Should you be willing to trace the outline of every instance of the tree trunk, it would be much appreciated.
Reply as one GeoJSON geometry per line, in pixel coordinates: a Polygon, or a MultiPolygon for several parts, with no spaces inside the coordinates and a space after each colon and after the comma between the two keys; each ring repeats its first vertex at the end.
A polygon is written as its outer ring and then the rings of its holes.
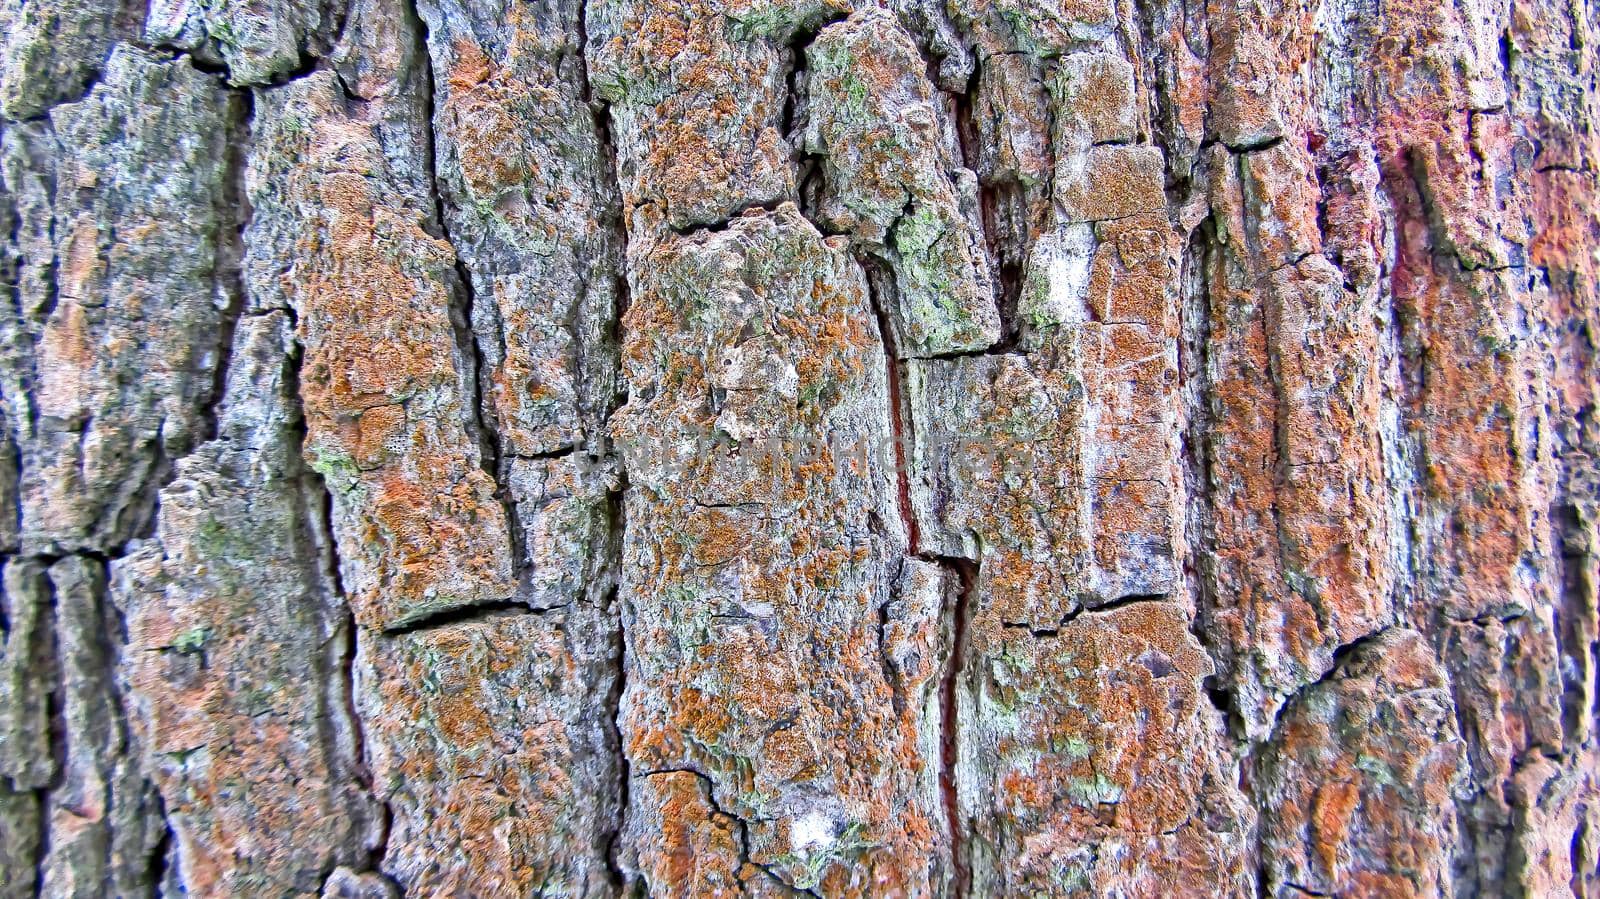
{"type": "Polygon", "coordinates": [[[1231,2],[1076,0],[162,0],[2,0],[0,85],[4,307],[0,371],[0,539],[0,896],[1587,896],[1600,896],[1597,342],[1600,338],[1600,9],[1591,0],[1231,2]]]}

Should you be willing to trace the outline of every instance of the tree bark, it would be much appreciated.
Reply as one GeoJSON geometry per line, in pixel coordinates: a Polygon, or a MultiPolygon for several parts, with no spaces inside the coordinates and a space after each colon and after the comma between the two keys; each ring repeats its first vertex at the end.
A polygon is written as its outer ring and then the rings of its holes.
{"type": "Polygon", "coordinates": [[[1600,8],[1590,1],[1157,0],[0,0],[0,264],[9,298],[0,321],[0,896],[1600,896],[1600,486],[1595,347],[1600,334],[1600,8]]]}

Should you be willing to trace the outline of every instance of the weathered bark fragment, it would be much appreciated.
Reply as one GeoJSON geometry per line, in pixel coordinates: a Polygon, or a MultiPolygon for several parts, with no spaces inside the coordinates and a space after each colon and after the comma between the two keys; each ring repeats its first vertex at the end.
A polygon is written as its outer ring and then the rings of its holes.
{"type": "Polygon", "coordinates": [[[1212,665],[1188,630],[1183,608],[1167,602],[1139,602],[1105,612],[1087,612],[1048,634],[1008,627],[981,611],[972,626],[971,657],[960,698],[959,783],[962,819],[971,826],[971,889],[973,895],[1072,894],[1101,895],[1114,890],[1157,896],[1177,882],[1204,895],[1246,895],[1250,883],[1242,841],[1253,821],[1224,763],[1213,715],[1200,688],[1212,665]]]}
{"type": "Polygon", "coordinates": [[[598,895],[607,890],[606,839],[616,828],[615,774],[606,729],[596,721],[605,705],[609,658],[585,654],[589,647],[609,648],[609,641],[591,639],[608,626],[590,605],[539,614],[496,612],[468,622],[363,640],[356,661],[357,709],[367,724],[373,783],[393,814],[382,868],[407,894],[598,895]]]}
{"type": "Polygon", "coordinates": [[[580,5],[559,3],[549,16],[509,4],[429,3],[423,7],[436,77],[435,124],[439,138],[438,169],[447,226],[460,252],[472,293],[473,328],[482,357],[482,391],[503,465],[516,466],[517,460],[598,444],[616,393],[614,328],[621,291],[618,203],[605,139],[591,110],[579,35],[580,5]]]}
{"type": "Polygon", "coordinates": [[[958,164],[949,118],[934,101],[935,90],[920,70],[921,59],[911,38],[885,10],[868,10],[823,30],[807,48],[807,151],[821,156],[824,190],[820,218],[829,228],[851,233],[862,249],[884,259],[894,274],[893,302],[889,304],[895,350],[906,357],[986,349],[1000,338],[1000,323],[978,216],[975,175],[958,164]]]}
{"type": "Polygon", "coordinates": [[[604,0],[587,7],[588,56],[592,82],[611,110],[624,208],[630,221],[637,206],[656,203],[668,226],[678,230],[721,222],[752,206],[770,205],[794,193],[795,168],[783,129],[790,39],[848,10],[840,0],[740,0],[727,8],[702,0],[662,3],[651,0],[604,0]]]}
{"type": "Polygon", "coordinates": [[[51,745],[51,717],[50,698],[55,686],[53,621],[54,600],[41,563],[30,559],[18,559],[6,563],[0,588],[3,592],[4,652],[0,659],[4,676],[0,683],[0,772],[13,788],[25,791],[48,787],[55,773],[55,759],[51,745]]]}
{"type": "Polygon", "coordinates": [[[1259,786],[1274,802],[1261,808],[1263,888],[1273,895],[1288,891],[1326,895],[1449,895],[1449,853],[1456,840],[1454,805],[1464,767],[1445,676],[1420,633],[1392,628],[1354,647],[1331,675],[1296,696],[1279,718],[1273,740],[1259,761],[1259,786]]]}
{"type": "Polygon", "coordinates": [[[145,528],[169,463],[205,438],[224,313],[231,303],[222,268],[227,143],[234,104],[213,80],[182,59],[170,62],[123,44],[112,54],[101,82],[83,101],[53,108],[48,122],[6,129],[7,185],[16,198],[17,287],[7,324],[11,346],[5,372],[8,418],[21,459],[22,548],[28,552],[115,551],[145,528]]]}
{"type": "Polygon", "coordinates": [[[1238,155],[1220,147],[1211,151],[1212,217],[1216,243],[1206,275],[1209,381],[1207,461],[1212,547],[1207,592],[1213,602],[1208,614],[1236,689],[1235,706],[1251,736],[1263,737],[1285,697],[1329,670],[1336,649],[1377,630],[1391,620],[1387,506],[1383,494],[1377,315],[1326,256],[1316,224],[1317,198],[1306,151],[1283,141],[1238,155]]]}
{"type": "MultiPolygon", "coordinates": [[[[432,613],[509,598],[514,588],[506,513],[484,468],[474,429],[473,357],[455,340],[455,297],[460,288],[452,247],[426,229],[436,226],[423,162],[428,149],[416,140],[422,104],[400,90],[349,105],[348,83],[323,70],[263,95],[256,113],[257,145],[250,165],[254,215],[246,236],[253,308],[286,305],[295,311],[305,356],[299,376],[307,426],[306,458],[331,489],[342,580],[363,627],[396,628],[432,613]]],[[[405,85],[404,67],[421,59],[415,49],[387,62],[402,69],[371,79],[405,85]]]]}
{"type": "Polygon", "coordinates": [[[4,55],[0,59],[0,114],[13,121],[38,117],[55,104],[77,99],[100,74],[110,50],[119,33],[128,30],[129,10],[118,0],[87,0],[71,3],[30,2],[26,0],[6,0],[0,7],[0,31],[4,31],[4,55]]]}
{"type": "Polygon", "coordinates": [[[229,82],[236,85],[262,84],[288,76],[329,52],[342,22],[344,3],[327,0],[276,0],[270,3],[259,0],[150,0],[144,21],[144,39],[154,44],[184,50],[209,63],[219,63],[227,68],[229,82]]]}
{"type": "Polygon", "coordinates": [[[164,802],[179,878],[192,892],[314,894],[333,864],[362,864],[381,838],[377,810],[361,787],[362,759],[343,670],[350,637],[348,614],[323,564],[319,534],[323,496],[300,462],[301,423],[292,368],[293,330],[284,311],[245,316],[237,332],[217,438],[179,462],[175,479],[161,493],[161,512],[154,539],[115,566],[115,592],[129,631],[123,674],[133,700],[131,719],[164,802]]]}
{"type": "Polygon", "coordinates": [[[117,677],[123,638],[114,607],[108,600],[105,567],[99,560],[74,555],[50,565],[47,573],[55,601],[55,630],[60,682],[59,703],[63,748],[58,779],[52,782],[44,812],[47,821],[46,852],[40,864],[40,896],[63,897],[104,892],[116,895],[144,895],[153,890],[161,863],[158,852],[165,832],[153,786],[147,778],[134,739],[127,726],[117,677]]]}
{"type": "Polygon", "coordinates": [[[844,894],[933,891],[947,878],[939,797],[930,787],[924,703],[897,702],[881,654],[879,618],[908,544],[895,501],[885,357],[862,273],[839,238],[824,238],[790,203],[773,211],[753,210],[720,230],[679,237],[662,228],[638,237],[653,208],[636,213],[623,368],[631,399],[612,420],[629,481],[622,587],[628,670],[620,722],[633,779],[655,781],[661,772],[690,771],[705,783],[675,778],[630,794],[629,843],[649,889],[675,890],[689,860],[669,853],[651,822],[666,814],[660,803],[708,803],[701,830],[735,828],[742,836],[732,843],[703,832],[684,839],[710,857],[691,860],[697,876],[731,878],[756,891],[767,875],[792,888],[844,894]]]}

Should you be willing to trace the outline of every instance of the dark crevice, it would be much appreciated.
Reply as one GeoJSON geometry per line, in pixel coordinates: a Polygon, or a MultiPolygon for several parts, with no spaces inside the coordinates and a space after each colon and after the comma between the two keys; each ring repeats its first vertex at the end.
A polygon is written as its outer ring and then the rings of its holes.
{"type": "Polygon", "coordinates": [[[797,887],[781,877],[767,864],[755,861],[752,856],[750,844],[749,823],[746,819],[726,809],[716,798],[714,781],[709,775],[693,767],[681,766],[656,769],[644,772],[639,776],[649,777],[673,774],[691,774],[700,786],[713,814],[719,815],[732,821],[738,833],[740,867],[749,865],[757,869],[786,890],[817,899],[822,899],[814,889],[797,887]]]}
{"type": "Polygon", "coordinates": [[[1014,348],[1020,336],[1018,313],[1027,256],[1030,250],[1027,198],[1024,189],[1010,172],[1003,178],[982,175],[981,143],[983,134],[976,116],[975,103],[981,66],[974,66],[961,93],[951,93],[954,116],[954,127],[963,166],[972,173],[978,192],[978,226],[993,277],[993,297],[1001,324],[1000,339],[994,347],[974,353],[948,354],[952,357],[1008,352],[1014,348]]]}
{"type": "MultiPolygon", "coordinates": [[[[1271,149],[1281,143],[1286,139],[1281,135],[1271,137],[1245,144],[1233,145],[1219,140],[1214,142],[1221,143],[1233,156],[1239,156],[1271,149]]],[[[1202,150],[1213,142],[1209,141],[1202,145],[1202,150]]]]}
{"type": "Polygon", "coordinates": [[[611,657],[615,673],[605,703],[606,740],[610,743],[617,767],[616,823],[606,838],[606,861],[611,884],[619,896],[623,894],[630,881],[623,866],[625,833],[630,806],[631,763],[627,751],[622,721],[624,696],[627,690],[627,620],[620,586],[622,553],[626,534],[625,492],[628,486],[624,482],[608,496],[610,533],[607,549],[613,582],[606,594],[604,612],[615,617],[615,625],[611,634],[611,657]]]}
{"type": "Polygon", "coordinates": [[[979,573],[978,562],[956,557],[939,557],[937,562],[955,574],[958,584],[949,613],[950,625],[949,657],[940,682],[941,737],[939,783],[949,834],[952,865],[951,896],[962,899],[970,894],[972,886],[971,870],[966,843],[966,829],[961,818],[957,770],[960,759],[958,693],[966,662],[969,625],[974,612],[979,573]]]}
{"type": "Polygon", "coordinates": [[[758,214],[775,212],[786,203],[793,202],[789,197],[780,197],[764,201],[748,204],[728,215],[709,222],[692,224],[684,227],[670,226],[671,233],[681,237],[689,238],[725,232],[735,223],[745,217],[758,214]]]}
{"type": "MultiPolygon", "coordinates": [[[[606,739],[615,760],[617,782],[615,822],[605,837],[604,855],[609,882],[616,895],[643,895],[642,884],[631,878],[627,867],[626,827],[631,806],[632,765],[627,752],[623,720],[623,700],[628,688],[627,653],[628,640],[626,600],[622,594],[623,556],[627,530],[626,494],[629,488],[627,472],[607,440],[604,454],[616,460],[618,481],[607,497],[609,530],[606,548],[606,565],[611,583],[605,594],[604,614],[614,616],[610,652],[614,675],[605,700],[606,739]]],[[[610,415],[628,399],[627,385],[620,369],[621,348],[624,340],[624,320],[632,297],[627,272],[628,230],[622,203],[621,171],[611,106],[601,100],[594,89],[588,57],[589,36],[587,0],[580,0],[576,25],[580,96],[591,115],[606,182],[603,187],[608,219],[602,226],[610,229],[615,253],[612,290],[614,303],[605,342],[609,352],[615,354],[614,382],[600,412],[605,419],[598,430],[607,433],[610,415]]]]}
{"type": "Polygon", "coordinates": [[[1017,347],[1017,332],[1011,331],[998,342],[988,347],[972,350],[958,350],[935,353],[921,353],[908,355],[910,359],[949,361],[964,359],[1003,356],[1022,356],[1027,355],[1017,347]]]}
{"type": "Polygon", "coordinates": [[[1581,802],[1576,805],[1574,817],[1577,823],[1571,838],[1569,852],[1570,887],[1575,898],[1586,895],[1589,878],[1594,874],[1584,869],[1585,858],[1583,848],[1588,836],[1588,803],[1581,802]]]}
{"type": "Polygon", "coordinates": [[[53,794],[65,781],[68,757],[65,688],[59,665],[61,651],[59,633],[60,600],[53,581],[48,575],[46,563],[42,563],[36,574],[44,601],[44,608],[38,612],[45,630],[44,649],[49,665],[46,699],[46,711],[48,723],[48,750],[52,758],[49,781],[37,790],[39,809],[39,840],[37,850],[37,871],[34,896],[44,896],[45,862],[51,851],[50,801],[53,794]]]}
{"type": "Polygon", "coordinates": [[[1595,644],[1598,637],[1594,628],[1596,612],[1596,586],[1592,581],[1593,564],[1583,514],[1576,504],[1568,502],[1555,505],[1549,514],[1555,539],[1556,594],[1559,599],[1553,610],[1555,635],[1562,654],[1573,663],[1560,665],[1562,689],[1561,702],[1564,745],[1569,750],[1575,749],[1581,736],[1589,730],[1590,703],[1584,700],[1591,688],[1595,665],[1595,644]]]}
{"type": "MultiPolygon", "coordinates": [[[[620,622],[613,635],[611,647],[616,664],[616,675],[606,699],[607,738],[617,761],[617,814],[614,826],[606,836],[605,856],[611,886],[621,895],[629,880],[623,868],[623,842],[630,805],[631,766],[625,748],[621,724],[622,709],[621,701],[626,689],[626,664],[625,633],[620,622]]],[[[615,609],[620,608],[617,591],[613,588],[608,606],[615,609]]]]}
{"type": "Polygon", "coordinates": [[[781,132],[797,153],[803,152],[799,129],[805,118],[804,88],[807,69],[806,53],[821,31],[848,18],[848,12],[836,11],[815,23],[807,23],[794,29],[785,44],[786,62],[785,82],[786,86],[785,98],[780,119],[781,132]]]}
{"type": "Polygon", "coordinates": [[[1219,632],[1214,618],[1219,603],[1215,595],[1215,537],[1210,515],[1214,505],[1212,459],[1209,441],[1211,391],[1209,347],[1211,338],[1210,269],[1216,242],[1215,224],[1208,216],[1191,231],[1179,274],[1183,298],[1178,307],[1180,338],[1177,342],[1177,367],[1182,400],[1188,416],[1181,433],[1181,455],[1186,514],[1183,522],[1188,550],[1183,560],[1184,581],[1194,613],[1189,629],[1220,670],[1205,679],[1205,692],[1237,740],[1246,732],[1245,719],[1233,691],[1227,687],[1224,673],[1232,666],[1213,635],[1219,632]]]}
{"type": "Polygon", "coordinates": [[[886,289],[889,279],[880,261],[870,257],[858,256],[858,263],[865,272],[869,303],[877,322],[884,354],[892,443],[894,454],[893,463],[896,480],[896,500],[906,538],[907,554],[919,555],[921,541],[918,523],[912,504],[910,486],[911,428],[909,424],[910,410],[901,386],[902,364],[898,357],[894,330],[885,304],[879,294],[886,289]]]}
{"type": "MultiPolygon", "coordinates": [[[[924,553],[910,489],[911,427],[909,402],[901,386],[902,364],[897,351],[895,333],[881,292],[892,290],[892,281],[883,262],[858,253],[858,263],[865,272],[870,306],[877,321],[884,356],[896,481],[896,502],[906,537],[907,555],[938,563],[955,574],[959,584],[949,611],[949,656],[940,681],[941,736],[939,782],[949,835],[952,864],[952,896],[962,899],[970,890],[970,873],[965,846],[965,830],[961,823],[957,788],[958,728],[957,690],[964,664],[967,627],[978,578],[977,562],[955,557],[940,557],[924,553]]],[[[888,623],[880,617],[880,629],[888,623]]]]}
{"type": "Polygon", "coordinates": [[[1223,686],[1218,675],[1210,675],[1203,679],[1202,686],[1209,702],[1222,715],[1224,720],[1232,726],[1239,722],[1240,716],[1235,706],[1235,702],[1232,692],[1223,686]]]}
{"type": "Polygon", "coordinates": [[[356,782],[369,792],[374,792],[375,786],[372,776],[364,727],[356,702],[354,669],[358,651],[359,628],[352,616],[347,615],[340,625],[341,646],[339,657],[339,672],[342,683],[343,712],[347,715],[351,728],[353,774],[356,782]]]}
{"type": "Polygon", "coordinates": [[[226,141],[222,190],[216,212],[219,224],[214,279],[226,299],[217,326],[217,356],[212,375],[212,383],[203,406],[204,440],[215,440],[220,432],[218,409],[225,398],[227,378],[231,368],[235,334],[247,300],[247,291],[244,281],[245,232],[249,226],[252,212],[245,184],[247,155],[254,118],[254,97],[249,91],[230,91],[234,105],[226,141]]]}
{"type": "Polygon", "coordinates": [[[167,892],[168,880],[172,880],[174,885],[181,887],[181,876],[173,857],[176,852],[177,839],[165,801],[159,790],[151,789],[150,794],[156,806],[156,817],[162,822],[163,830],[160,837],[152,848],[148,863],[151,874],[150,881],[153,893],[158,896],[171,895],[167,892]]]}
{"type": "MultiPolygon", "coordinates": [[[[961,93],[950,93],[953,102],[955,132],[963,166],[975,174],[980,170],[980,156],[981,136],[974,113],[974,102],[979,80],[980,66],[973,66],[961,93]]],[[[930,59],[928,63],[930,70],[937,70],[930,59]]],[[[937,76],[930,73],[930,80],[937,80],[937,76]]]]}
{"type": "Polygon", "coordinates": [[[1359,650],[1375,643],[1393,628],[1387,626],[1336,647],[1327,666],[1318,677],[1300,686],[1286,697],[1278,706],[1266,744],[1278,746],[1281,742],[1281,732],[1286,715],[1300,706],[1311,691],[1335,679],[1342,673],[1351,657],[1359,650]]]}
{"type": "MultiPolygon", "coordinates": [[[[106,733],[94,735],[100,744],[91,748],[97,757],[93,763],[104,765],[107,776],[103,785],[106,808],[115,810],[126,801],[143,814],[143,794],[155,797],[159,810],[160,799],[153,783],[141,772],[138,783],[125,794],[112,778],[119,762],[138,762],[129,720],[129,701],[123,690],[127,684],[116,675],[123,670],[123,652],[128,642],[127,624],[122,610],[111,598],[110,560],[77,554],[90,563],[82,587],[86,590],[97,626],[91,634],[83,635],[94,646],[91,650],[102,680],[90,686],[102,695],[92,702],[104,701],[110,720],[105,723],[106,733]]],[[[142,875],[145,879],[162,864],[145,854],[142,875]]],[[[108,870],[114,870],[116,858],[108,854],[108,870]]],[[[162,810],[161,825],[170,832],[170,825],[162,810]]]]}
{"type": "Polygon", "coordinates": [[[1167,594],[1136,594],[1120,597],[1102,604],[1093,606],[1081,605],[1062,616],[1057,625],[1052,628],[1036,628],[1026,622],[1002,622],[1003,628],[1026,630],[1034,637],[1043,638],[1056,637],[1068,625],[1086,613],[1105,613],[1138,603],[1161,602],[1169,601],[1171,597],[1167,594]]]}
{"type": "Polygon", "coordinates": [[[565,604],[539,608],[517,600],[508,599],[470,605],[458,606],[423,614],[384,628],[382,632],[385,636],[394,637],[412,634],[422,631],[436,630],[512,614],[525,615],[534,615],[568,608],[565,604]]]}
{"type": "Polygon", "coordinates": [[[523,452],[508,451],[499,454],[503,461],[515,460],[530,461],[547,461],[571,458],[579,454],[580,447],[573,443],[567,443],[547,451],[523,452]]]}
{"type": "Polygon", "coordinates": [[[906,700],[901,682],[890,654],[888,631],[891,619],[890,607],[901,600],[900,588],[903,582],[905,557],[895,560],[895,572],[891,577],[889,595],[876,609],[877,646],[881,675],[890,694],[891,705],[897,719],[903,717],[906,707],[906,700]]]}
{"type": "MultiPolygon", "coordinates": [[[[329,661],[335,691],[318,726],[326,728],[336,714],[344,717],[348,735],[348,769],[342,762],[335,770],[371,798],[378,820],[362,868],[379,873],[386,854],[392,811],[373,777],[365,726],[357,701],[355,671],[361,636],[342,578],[342,567],[334,525],[334,497],[322,475],[303,461],[309,436],[301,399],[301,367],[304,353],[297,343],[285,360],[282,396],[290,408],[291,477],[298,477],[301,489],[293,491],[297,521],[301,522],[307,583],[320,585],[326,594],[325,607],[332,620],[324,621],[336,643],[329,661]]],[[[322,734],[334,758],[339,758],[340,728],[322,734]]],[[[291,323],[296,319],[292,309],[285,310],[291,323]]],[[[334,858],[335,865],[349,860],[334,858]]],[[[323,878],[333,874],[331,866],[323,878]]]]}

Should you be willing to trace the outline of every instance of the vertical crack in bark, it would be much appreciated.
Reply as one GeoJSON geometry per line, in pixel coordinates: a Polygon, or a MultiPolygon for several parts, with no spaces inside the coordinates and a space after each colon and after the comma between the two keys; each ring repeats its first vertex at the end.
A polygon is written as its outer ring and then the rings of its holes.
{"type": "Polygon", "coordinates": [[[1582,512],[1569,496],[1568,501],[1556,504],[1550,514],[1554,539],[1556,584],[1554,593],[1557,599],[1553,612],[1555,636],[1562,654],[1577,661],[1572,666],[1561,665],[1561,708],[1564,752],[1570,753],[1580,748],[1579,737],[1586,730],[1585,717],[1591,710],[1584,694],[1594,690],[1594,684],[1585,680],[1587,674],[1593,671],[1596,647],[1592,633],[1586,634],[1585,622],[1593,622],[1595,589],[1591,579],[1592,557],[1582,512]]]}
{"type": "MultiPolygon", "coordinates": [[[[46,699],[47,718],[49,730],[48,745],[52,758],[52,772],[48,783],[34,791],[38,802],[38,842],[34,861],[35,873],[34,896],[44,896],[45,864],[51,850],[50,801],[53,793],[64,781],[67,757],[64,682],[60,674],[59,596],[53,581],[45,574],[42,564],[38,575],[42,582],[46,607],[41,614],[45,628],[46,657],[51,665],[49,687],[46,699]]],[[[8,566],[15,559],[6,559],[8,566]]]]}
{"type": "MultiPolygon", "coordinates": [[[[1398,179],[1386,171],[1383,187],[1388,188],[1395,247],[1383,260],[1379,283],[1390,285],[1381,292],[1387,326],[1381,336],[1385,351],[1393,354],[1384,379],[1384,400],[1394,416],[1395,442],[1390,470],[1385,471],[1391,508],[1398,526],[1403,528],[1404,539],[1396,541],[1400,554],[1393,589],[1392,604],[1398,615],[1423,623],[1421,604],[1425,595],[1426,562],[1419,551],[1426,545],[1420,518],[1421,483],[1420,466],[1422,446],[1416,412],[1427,396],[1427,352],[1418,330],[1417,310],[1404,302],[1393,285],[1407,263],[1408,249],[1403,244],[1406,219],[1419,214],[1414,207],[1421,204],[1420,191],[1407,177],[1398,179]]],[[[1403,151],[1401,164],[1407,174],[1415,169],[1410,150],[1403,151]]]]}
{"type": "Polygon", "coordinates": [[[624,320],[631,297],[627,273],[628,233],[623,204],[618,154],[613,132],[611,106],[597,97],[590,75],[588,26],[589,0],[579,0],[575,36],[580,95],[591,114],[607,183],[601,186],[610,202],[609,221],[602,226],[612,228],[615,241],[614,303],[607,351],[616,355],[611,394],[597,411],[602,417],[600,433],[595,439],[617,468],[618,484],[608,497],[607,569],[611,579],[602,612],[615,616],[610,646],[613,675],[604,710],[608,740],[612,742],[617,776],[616,817],[611,833],[606,836],[605,857],[610,884],[619,896],[627,893],[630,883],[629,873],[624,866],[626,830],[630,806],[630,788],[633,777],[622,724],[622,701],[627,689],[627,628],[626,601],[622,592],[622,566],[627,534],[626,496],[629,488],[627,472],[609,437],[610,414],[627,401],[629,387],[621,369],[621,348],[624,335],[624,320]]]}
{"type": "Polygon", "coordinates": [[[163,825],[162,835],[152,850],[151,870],[152,874],[150,881],[153,893],[158,896],[167,895],[165,886],[169,878],[177,880],[177,884],[181,890],[181,883],[171,856],[176,850],[176,834],[166,807],[166,802],[159,790],[152,790],[156,813],[163,825]]]}
{"type": "Polygon", "coordinates": [[[957,899],[964,899],[971,890],[971,869],[967,855],[965,830],[961,817],[959,799],[958,767],[960,760],[958,733],[959,722],[958,691],[966,660],[967,632],[978,581],[978,564],[970,560],[951,557],[940,557],[937,561],[956,572],[960,584],[950,614],[950,644],[948,661],[940,682],[941,748],[939,781],[949,835],[952,870],[951,895],[957,899]]]}
{"type": "Polygon", "coordinates": [[[222,224],[217,235],[216,280],[225,302],[218,326],[217,358],[213,371],[213,378],[203,412],[205,427],[201,441],[217,439],[219,433],[219,409],[225,398],[227,379],[231,368],[235,333],[246,303],[246,288],[244,282],[244,234],[249,225],[252,213],[245,184],[247,154],[254,122],[254,96],[250,90],[230,89],[230,120],[225,152],[223,190],[217,211],[217,221],[222,224]]]}
{"type": "Polygon", "coordinates": [[[881,262],[863,254],[857,254],[857,262],[865,275],[869,302],[877,323],[884,354],[892,442],[894,453],[893,463],[896,480],[897,504],[907,542],[906,555],[920,556],[920,531],[911,500],[909,457],[909,408],[901,387],[902,367],[896,348],[894,333],[884,298],[880,296],[881,291],[892,290],[892,281],[881,262]]]}
{"type": "Polygon", "coordinates": [[[628,884],[628,878],[622,864],[623,842],[629,808],[631,769],[623,740],[621,721],[622,712],[621,701],[627,687],[626,670],[626,636],[623,624],[619,589],[614,586],[609,592],[607,608],[616,611],[618,618],[617,626],[613,631],[611,648],[616,666],[615,676],[606,700],[605,715],[608,725],[608,739],[613,742],[616,755],[618,775],[617,818],[614,828],[606,837],[605,855],[611,885],[619,895],[623,894],[628,884]]]}
{"type": "MultiPolygon", "coordinates": [[[[1002,354],[1014,349],[1020,337],[1018,314],[1025,264],[1029,248],[1027,239],[1007,240],[1003,214],[1016,216],[1016,207],[1004,213],[1002,205],[1021,207],[1023,223],[1027,218],[1025,202],[1020,195],[1020,186],[1013,177],[1000,178],[983,175],[980,149],[982,137],[975,111],[975,100],[984,61],[974,65],[962,92],[945,92],[950,97],[961,164],[972,173],[978,192],[978,225],[993,275],[993,297],[1000,320],[1000,334],[997,343],[977,354],[1002,354]]],[[[928,65],[931,73],[937,69],[930,58],[928,65]]]]}
{"type": "MultiPolygon", "coordinates": [[[[100,627],[96,635],[98,653],[106,666],[105,689],[114,720],[106,724],[114,730],[114,744],[110,755],[120,757],[137,767],[139,760],[129,719],[129,703],[120,674],[124,669],[122,658],[128,643],[127,623],[122,610],[111,598],[111,564],[118,558],[99,553],[79,553],[81,557],[93,563],[96,573],[89,585],[100,627]]],[[[155,801],[155,819],[168,837],[172,834],[172,826],[166,815],[159,792],[141,769],[137,777],[144,796],[117,796],[110,782],[106,786],[106,800],[108,809],[125,800],[138,807],[131,814],[150,819],[149,811],[141,800],[147,797],[155,801]]],[[[157,853],[167,837],[163,837],[147,850],[141,870],[131,876],[139,877],[147,885],[154,885],[153,875],[164,867],[164,859],[157,853]]],[[[115,870],[114,834],[108,830],[110,841],[107,871],[115,870]]]]}
{"type": "Polygon", "coordinates": [[[878,325],[884,350],[898,507],[907,539],[907,556],[935,562],[954,573],[960,583],[951,608],[947,609],[949,655],[939,683],[940,709],[940,751],[938,783],[949,834],[952,871],[952,896],[962,899],[970,889],[970,870],[966,859],[965,832],[960,819],[957,772],[959,750],[957,692],[965,658],[966,632],[977,584],[977,563],[967,559],[926,554],[922,551],[919,527],[911,501],[910,478],[911,434],[910,407],[901,385],[902,369],[884,300],[879,294],[893,287],[880,261],[858,254],[858,263],[865,273],[870,304],[878,325]]]}
{"type": "MultiPolygon", "coordinates": [[[[1179,306],[1178,374],[1185,418],[1182,445],[1186,546],[1183,572],[1194,613],[1190,630],[1216,664],[1224,660],[1216,637],[1214,581],[1215,538],[1211,526],[1213,463],[1209,442],[1211,382],[1208,347],[1210,340],[1209,277],[1215,245],[1214,223],[1208,218],[1197,225],[1190,235],[1180,270],[1182,297],[1179,306]]],[[[1223,673],[1214,673],[1204,680],[1205,693],[1213,706],[1221,713],[1235,739],[1242,739],[1246,727],[1233,690],[1223,684],[1223,673]]]]}
{"type": "MultiPolygon", "coordinates": [[[[142,522],[130,531],[134,536],[111,551],[111,559],[129,555],[134,541],[151,539],[156,533],[160,510],[160,493],[176,478],[178,461],[220,434],[219,416],[231,367],[237,326],[245,311],[247,291],[244,282],[244,233],[250,222],[251,210],[245,189],[246,157],[254,121],[254,95],[249,89],[228,87],[219,77],[219,85],[227,97],[227,130],[222,167],[221,190],[213,211],[218,225],[212,265],[212,287],[220,301],[211,378],[200,397],[200,426],[192,442],[169,448],[164,438],[151,442],[152,459],[138,490],[114,514],[132,523],[142,517],[142,522]]],[[[59,287],[59,260],[52,260],[49,277],[51,316],[59,287]]],[[[178,54],[199,69],[205,71],[190,54],[178,54]]],[[[29,401],[30,412],[37,412],[29,401]]]]}
{"type": "MultiPolygon", "coordinates": [[[[365,723],[358,707],[355,677],[356,660],[362,631],[354,616],[342,578],[342,566],[334,525],[334,498],[324,476],[304,462],[309,433],[300,389],[303,349],[297,340],[284,365],[284,398],[291,406],[289,412],[292,448],[290,479],[298,479],[300,487],[295,491],[296,517],[303,527],[306,550],[307,582],[327,591],[327,607],[339,617],[326,621],[330,639],[338,641],[331,659],[337,702],[324,707],[325,724],[335,714],[347,717],[351,770],[339,772],[350,779],[373,802],[377,815],[375,839],[367,845],[363,868],[381,874],[394,811],[388,800],[380,796],[372,772],[365,723]]],[[[298,315],[292,304],[281,310],[288,316],[291,333],[299,334],[298,315]]],[[[334,734],[324,734],[331,751],[338,747],[338,726],[333,725],[334,734]]],[[[335,856],[321,875],[325,883],[341,861],[335,856]]],[[[330,752],[335,759],[340,757],[337,751],[330,752]]]]}

